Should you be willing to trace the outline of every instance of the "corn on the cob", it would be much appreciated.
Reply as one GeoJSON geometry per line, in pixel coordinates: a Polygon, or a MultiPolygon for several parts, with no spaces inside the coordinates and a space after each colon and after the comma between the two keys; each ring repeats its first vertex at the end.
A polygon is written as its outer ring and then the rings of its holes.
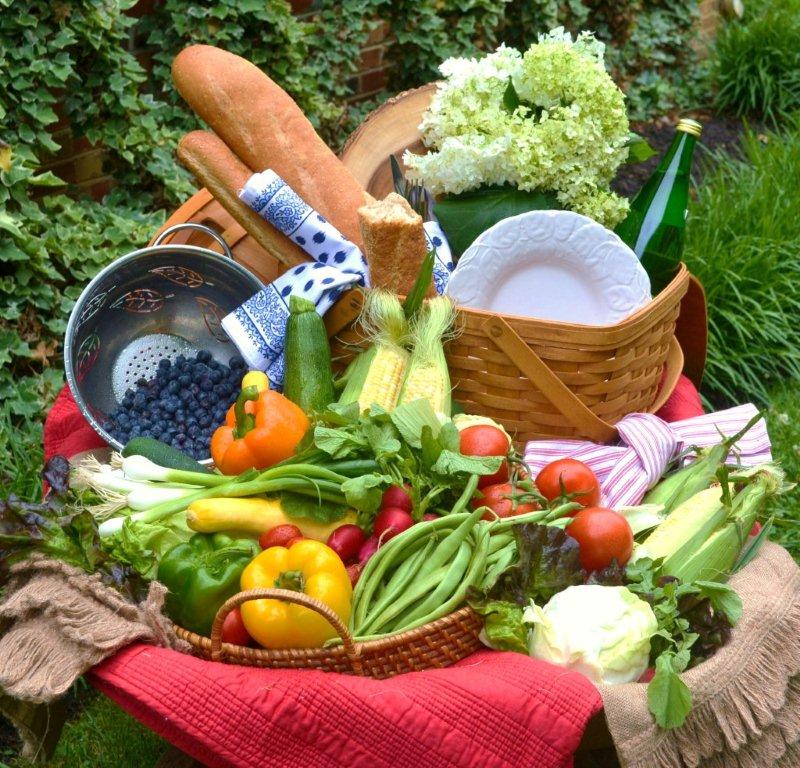
{"type": "MultiPolygon", "coordinates": [[[[705,489],[682,504],[644,541],[639,556],[662,558],[661,573],[676,577],[685,582],[700,580],[724,580],[730,574],[753,525],[763,511],[767,502],[787,489],[782,471],[769,463],[742,472],[731,478],[741,488],[729,499],[724,498],[723,487],[705,489]]],[[[729,482],[728,487],[733,491],[735,483],[729,482]]]]}
{"type": "Polygon", "coordinates": [[[662,480],[651,490],[647,493],[643,500],[644,504],[662,504],[667,512],[671,512],[699,492],[707,488],[714,480],[717,472],[724,464],[734,444],[762,418],[759,413],[746,424],[742,430],[735,434],[723,439],[720,443],[697,452],[697,458],[685,467],[674,472],[662,480]]]}
{"type": "Polygon", "coordinates": [[[399,400],[400,403],[408,403],[418,399],[427,399],[436,413],[449,416],[451,408],[451,387],[448,369],[443,350],[443,337],[451,327],[455,316],[455,310],[450,300],[445,297],[436,297],[425,302],[414,326],[414,336],[415,344],[399,400]]]}
{"type": "Polygon", "coordinates": [[[371,347],[354,359],[345,375],[345,386],[338,402],[344,404],[357,402],[361,411],[366,411],[373,405],[377,405],[388,411],[392,410],[397,403],[410,355],[405,348],[409,338],[408,325],[401,305],[397,297],[388,292],[373,290],[368,294],[361,317],[361,325],[373,343],[371,347]]]}

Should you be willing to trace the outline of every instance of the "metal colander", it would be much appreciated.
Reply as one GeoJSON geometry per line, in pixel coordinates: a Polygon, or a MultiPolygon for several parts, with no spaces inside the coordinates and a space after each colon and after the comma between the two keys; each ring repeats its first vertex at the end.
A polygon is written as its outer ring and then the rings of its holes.
{"type": "Polygon", "coordinates": [[[68,384],[79,408],[100,436],[119,451],[122,446],[100,426],[130,388],[135,389],[138,380],[154,378],[160,359],[174,360],[179,354],[189,357],[205,349],[218,361],[225,364],[238,352],[221,325],[221,319],[264,286],[250,271],[234,261],[226,243],[214,230],[199,224],[177,224],[163,231],[152,245],[119,258],[99,273],[82,292],[69,318],[64,345],[65,371],[68,384]],[[203,247],[181,244],[161,244],[175,231],[186,228],[200,229],[222,246],[225,256],[203,247]]]}

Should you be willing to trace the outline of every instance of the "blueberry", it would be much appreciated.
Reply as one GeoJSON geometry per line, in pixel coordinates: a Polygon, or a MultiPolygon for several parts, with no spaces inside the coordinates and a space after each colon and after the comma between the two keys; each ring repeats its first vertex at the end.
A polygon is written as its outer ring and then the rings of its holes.
{"type": "Polygon", "coordinates": [[[168,394],[177,394],[180,390],[180,383],[176,380],[173,380],[168,383],[166,390],[168,394]]]}
{"type": "Polygon", "coordinates": [[[184,403],[188,403],[193,397],[193,393],[188,389],[180,392],[179,399],[184,403]]]}
{"type": "Polygon", "coordinates": [[[183,387],[188,387],[191,383],[191,377],[186,373],[180,375],[178,379],[178,383],[183,387]]]}
{"type": "Polygon", "coordinates": [[[200,388],[203,392],[210,392],[213,390],[214,386],[212,382],[209,377],[205,377],[200,380],[199,384],[200,388]]]}
{"type": "Polygon", "coordinates": [[[172,402],[168,402],[164,404],[164,409],[167,413],[172,414],[173,414],[177,411],[177,407],[172,402]]]}
{"type": "Polygon", "coordinates": [[[206,350],[201,350],[197,355],[197,360],[205,363],[209,362],[213,359],[211,353],[206,350]]]}
{"type": "Polygon", "coordinates": [[[239,355],[235,355],[230,358],[229,363],[230,368],[234,370],[242,370],[245,366],[245,362],[243,358],[239,355]]]}
{"type": "Polygon", "coordinates": [[[200,390],[200,386],[196,383],[192,383],[189,388],[189,390],[191,393],[196,395],[200,390]]]}
{"type": "Polygon", "coordinates": [[[212,420],[208,413],[202,413],[198,418],[198,422],[201,427],[210,427],[212,420]]]}
{"type": "Polygon", "coordinates": [[[132,427],[129,434],[132,437],[140,435],[141,431],[141,427],[137,424],[136,424],[132,426],[132,427]]]}

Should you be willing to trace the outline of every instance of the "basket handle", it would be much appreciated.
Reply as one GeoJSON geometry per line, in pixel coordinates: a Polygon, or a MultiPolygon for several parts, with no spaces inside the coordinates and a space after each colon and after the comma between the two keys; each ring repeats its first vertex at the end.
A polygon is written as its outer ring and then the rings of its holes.
{"type": "Polygon", "coordinates": [[[152,243],[153,246],[161,246],[168,237],[176,232],[188,229],[194,230],[202,232],[210,237],[221,246],[224,255],[233,260],[233,254],[228,244],[222,236],[212,228],[205,225],[194,222],[185,222],[176,224],[166,228],[159,233],[152,243]]]}
{"type": "Polygon", "coordinates": [[[221,635],[224,620],[233,609],[249,601],[263,599],[272,599],[281,600],[303,606],[323,616],[336,631],[342,641],[344,649],[353,671],[359,675],[363,675],[363,666],[353,638],[347,627],[331,608],[319,600],[301,592],[275,588],[257,588],[238,593],[230,598],[220,607],[213,621],[211,632],[211,657],[213,661],[222,661],[224,657],[221,635]]]}
{"type": "Polygon", "coordinates": [[[615,428],[598,417],[569,389],[502,317],[494,315],[484,321],[482,328],[486,334],[517,366],[539,390],[550,403],[575,427],[584,435],[596,442],[608,442],[617,438],[618,434],[615,428]]]}

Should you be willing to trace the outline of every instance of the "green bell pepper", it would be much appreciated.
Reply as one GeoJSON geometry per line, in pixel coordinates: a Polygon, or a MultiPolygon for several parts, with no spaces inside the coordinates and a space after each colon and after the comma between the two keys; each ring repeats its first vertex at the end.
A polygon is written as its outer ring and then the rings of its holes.
{"type": "Polygon", "coordinates": [[[177,545],[165,553],[159,564],[157,578],[168,590],[166,601],[166,610],[171,619],[184,628],[205,636],[209,636],[214,617],[224,602],[239,591],[239,581],[243,569],[261,551],[256,541],[248,539],[234,539],[221,533],[209,534],[196,533],[186,542],[177,545]]]}

